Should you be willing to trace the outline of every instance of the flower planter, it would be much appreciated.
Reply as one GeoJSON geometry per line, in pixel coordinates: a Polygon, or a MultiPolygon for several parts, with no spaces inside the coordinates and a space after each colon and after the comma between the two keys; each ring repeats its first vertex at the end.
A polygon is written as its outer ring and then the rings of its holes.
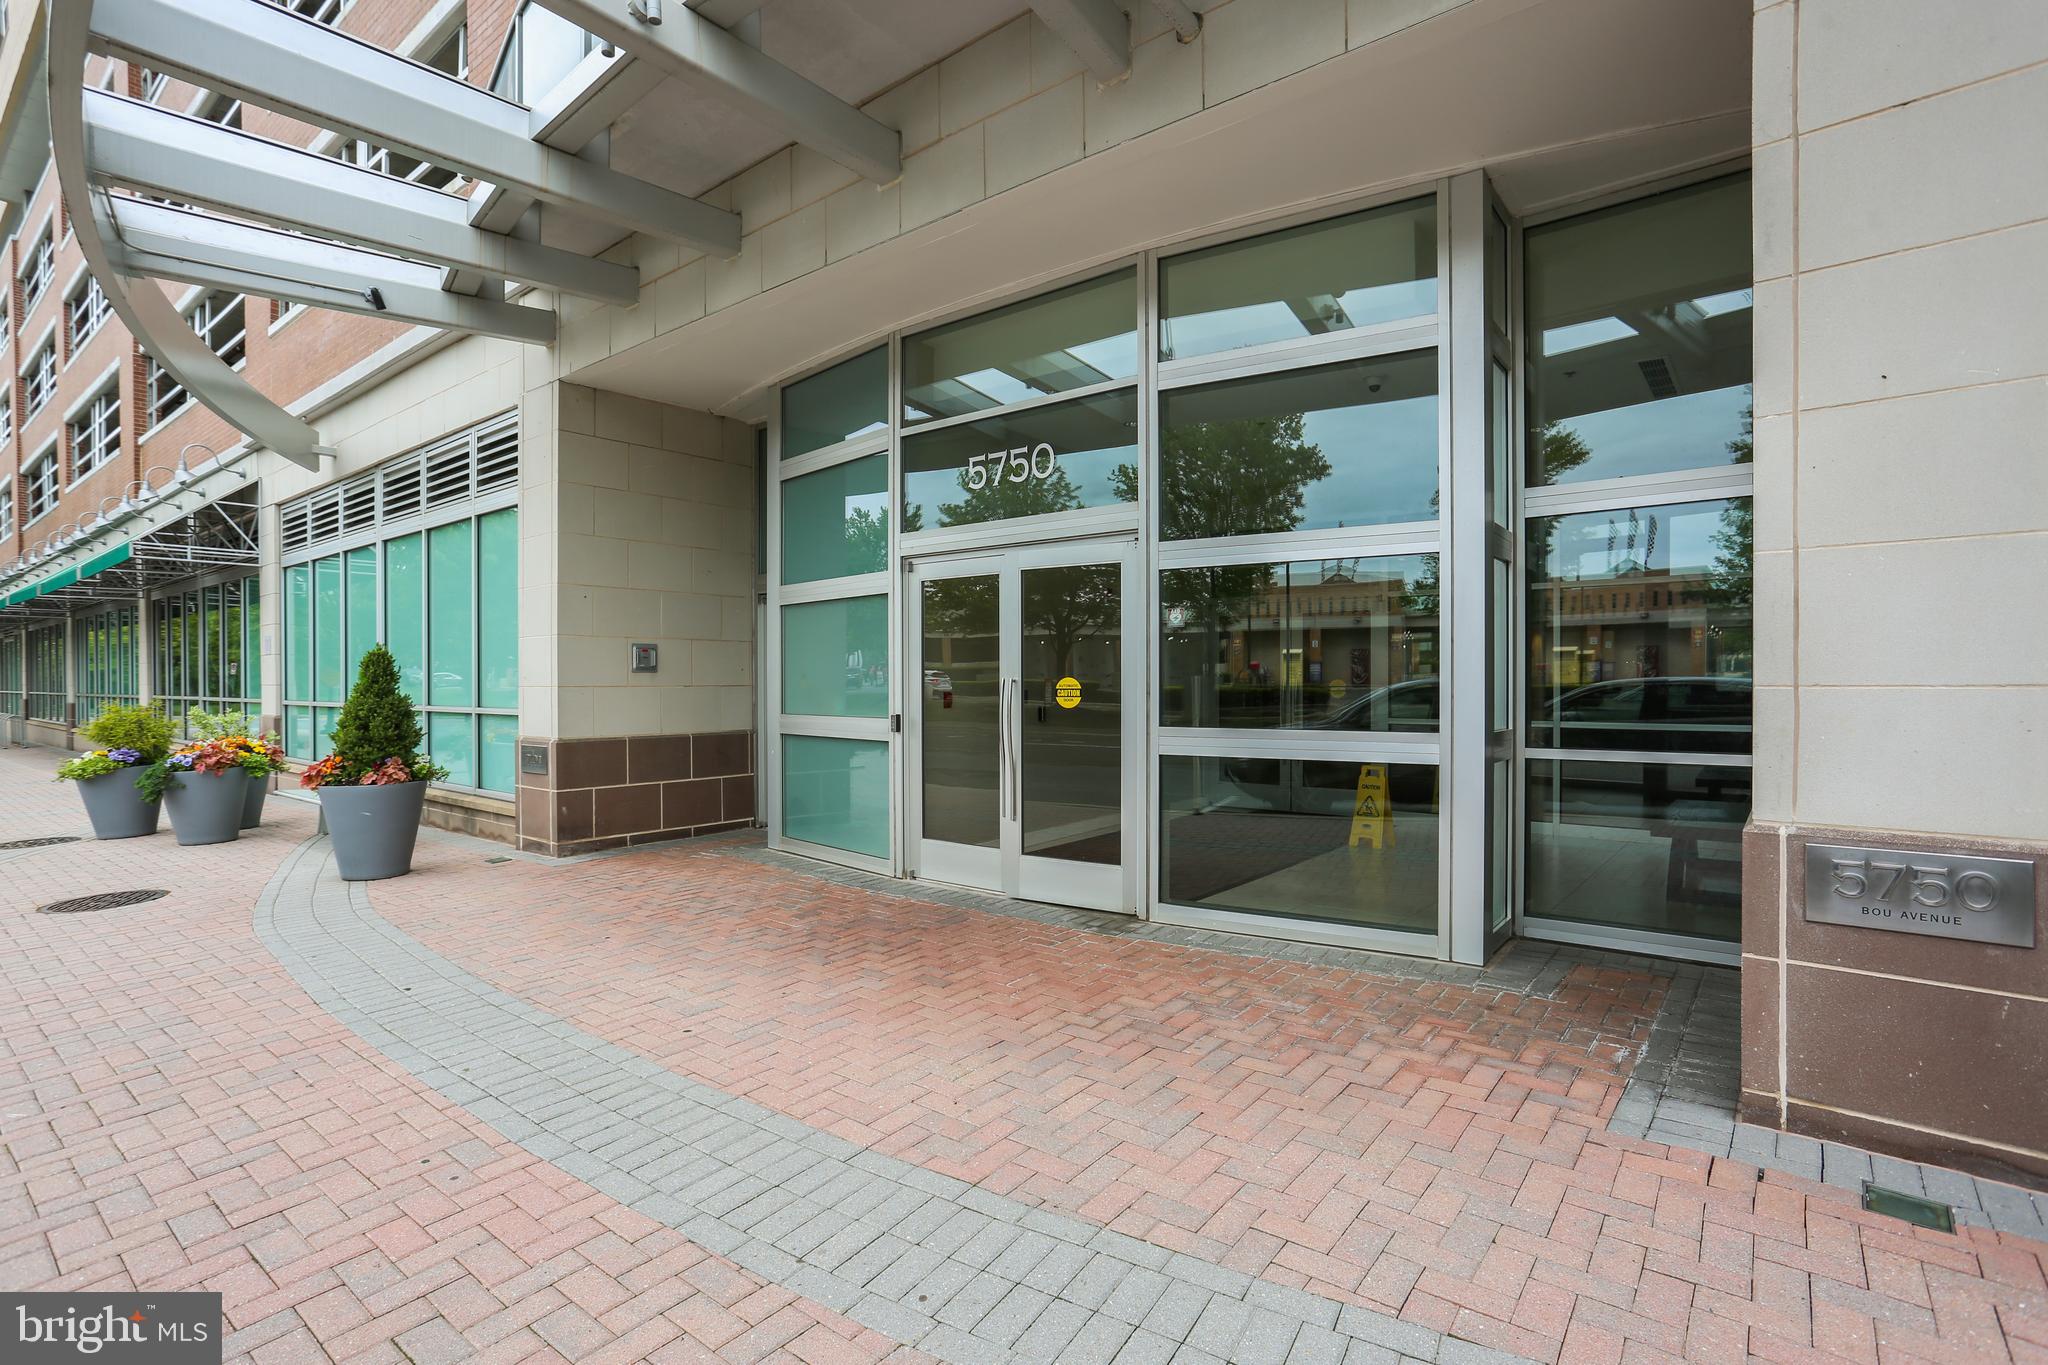
{"type": "Polygon", "coordinates": [[[75,782],[97,839],[110,840],[153,835],[158,829],[162,803],[146,800],[134,786],[138,769],[130,767],[75,782]]]}
{"type": "Polygon", "coordinates": [[[237,839],[243,820],[248,774],[238,767],[216,774],[178,773],[164,796],[177,842],[182,846],[208,845],[237,839]]]}
{"type": "Polygon", "coordinates": [[[271,783],[270,778],[248,775],[246,792],[240,828],[245,830],[259,827],[265,802],[271,783]]]}
{"type": "Polygon", "coordinates": [[[337,870],[344,881],[365,881],[386,879],[408,874],[429,784],[423,781],[377,786],[330,786],[318,788],[324,823],[331,839],[337,870]]]}

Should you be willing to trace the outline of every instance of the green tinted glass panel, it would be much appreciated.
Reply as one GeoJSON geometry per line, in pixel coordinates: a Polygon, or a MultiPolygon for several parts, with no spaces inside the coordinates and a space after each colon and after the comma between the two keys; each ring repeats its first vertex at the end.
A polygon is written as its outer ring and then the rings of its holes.
{"type": "Polygon", "coordinates": [[[205,655],[205,690],[208,697],[222,696],[224,683],[224,664],[221,647],[223,630],[222,613],[222,588],[217,585],[205,588],[202,594],[204,603],[202,625],[205,655]]]}
{"type": "Polygon", "coordinates": [[[300,706],[286,707],[284,746],[288,755],[295,758],[310,760],[316,756],[313,752],[314,736],[312,714],[308,708],[300,706]]]}
{"type": "Polygon", "coordinates": [[[791,714],[839,716],[880,716],[888,713],[887,597],[881,595],[783,607],[782,710],[791,714]]]}
{"type": "Polygon", "coordinates": [[[384,558],[386,629],[385,642],[396,658],[401,690],[417,703],[425,699],[425,615],[422,535],[418,533],[387,541],[383,548],[384,558]]]}
{"type": "Polygon", "coordinates": [[[343,675],[342,564],[339,556],[329,556],[314,563],[314,633],[315,681],[314,701],[338,701],[342,699],[345,685],[343,675]]]}
{"type": "Polygon", "coordinates": [[[906,424],[980,411],[1135,376],[1138,368],[1135,271],[1126,270],[908,337],[903,344],[903,418],[906,424]]]}
{"type": "Polygon", "coordinates": [[[347,666],[351,684],[357,666],[363,655],[377,643],[377,606],[378,584],[377,552],[375,547],[362,547],[346,553],[347,606],[347,666]]]}
{"type": "MultiPolygon", "coordinates": [[[[286,658],[286,695],[296,700],[311,699],[311,636],[312,614],[310,565],[296,565],[285,570],[286,658]]],[[[173,673],[182,679],[183,642],[181,620],[174,616],[167,624],[173,673]]]]}
{"type": "Polygon", "coordinates": [[[518,656],[519,594],[517,510],[508,508],[482,516],[477,522],[479,575],[478,592],[478,704],[487,707],[510,708],[518,706],[518,656]]]}
{"type": "Polygon", "coordinates": [[[317,732],[316,739],[316,747],[319,755],[324,756],[332,752],[332,728],[339,715],[339,707],[322,707],[315,710],[317,732]]]}
{"type": "Polygon", "coordinates": [[[781,483],[781,559],[783,583],[800,583],[885,570],[887,562],[888,507],[886,457],[877,454],[781,483]]]}
{"type": "Polygon", "coordinates": [[[478,786],[487,790],[511,793],[516,783],[517,718],[509,716],[480,716],[478,720],[480,733],[478,786]]]}
{"type": "Polygon", "coordinates": [[[1137,489],[1136,396],[1127,390],[971,421],[904,438],[902,447],[905,489],[903,529],[908,532],[1135,502],[1137,489]]]}
{"type": "Polygon", "coordinates": [[[782,391],[781,458],[787,459],[861,435],[885,431],[888,424],[888,348],[877,348],[789,386],[782,391]]]}
{"type": "Polygon", "coordinates": [[[473,633],[475,605],[470,523],[464,522],[432,529],[429,533],[429,661],[431,672],[428,689],[432,706],[474,706],[475,702],[474,645],[473,633]]]}
{"type": "Polygon", "coordinates": [[[432,760],[448,769],[447,783],[465,786],[478,786],[474,734],[474,720],[473,716],[433,713],[428,716],[427,736],[429,752],[432,760]]]}
{"type": "Polygon", "coordinates": [[[260,582],[254,577],[243,580],[244,650],[244,697],[252,700],[261,696],[261,670],[260,661],[262,656],[261,627],[260,582]]]}
{"type": "Polygon", "coordinates": [[[890,856],[889,769],[887,742],[787,735],[783,736],[783,832],[787,837],[878,858],[890,856]]]}
{"type": "Polygon", "coordinates": [[[1243,347],[1297,340],[1435,313],[1437,307],[1436,217],[1433,199],[1419,199],[1187,253],[1163,261],[1160,270],[1160,342],[1162,359],[1184,358],[1243,347]]]}

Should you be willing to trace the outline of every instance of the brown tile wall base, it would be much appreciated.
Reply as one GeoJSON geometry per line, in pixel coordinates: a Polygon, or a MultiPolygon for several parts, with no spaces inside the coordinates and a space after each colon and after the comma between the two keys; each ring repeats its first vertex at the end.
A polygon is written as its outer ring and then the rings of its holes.
{"type": "Polygon", "coordinates": [[[1753,823],[1745,833],[1741,1116],[1751,1122],[1780,1127],[1781,1067],[1785,1128],[2048,1189],[2048,1003],[2048,844],[1872,830],[1753,823]],[[1804,918],[1806,845],[1841,844],[1924,853],[2031,859],[2036,862],[2035,948],[1975,943],[1849,925],[1809,922],[1804,918]]]}
{"type": "Polygon", "coordinates": [[[725,831],[750,825],[755,817],[754,738],[750,731],[695,734],[615,737],[574,740],[522,740],[517,808],[519,848],[552,856],[572,856],[609,849],[725,831]],[[544,754],[545,772],[527,772],[529,756],[544,754]]]}

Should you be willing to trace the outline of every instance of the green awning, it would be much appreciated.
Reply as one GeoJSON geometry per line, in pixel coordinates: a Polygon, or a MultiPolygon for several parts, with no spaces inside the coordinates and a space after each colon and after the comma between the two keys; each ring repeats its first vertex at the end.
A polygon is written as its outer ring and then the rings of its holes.
{"type": "Polygon", "coordinates": [[[0,597],[0,609],[15,606],[54,591],[69,587],[106,569],[122,564],[130,559],[132,552],[130,542],[124,541],[94,557],[12,590],[0,597]]]}

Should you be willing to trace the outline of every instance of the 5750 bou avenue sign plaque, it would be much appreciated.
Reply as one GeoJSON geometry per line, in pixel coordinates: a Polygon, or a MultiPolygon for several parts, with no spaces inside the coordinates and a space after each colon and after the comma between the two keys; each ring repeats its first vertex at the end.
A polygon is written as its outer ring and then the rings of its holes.
{"type": "Polygon", "coordinates": [[[2035,861],[1889,849],[1807,844],[1804,919],[1962,940],[2033,948],[2035,944],[2036,866],[2035,861]]]}

